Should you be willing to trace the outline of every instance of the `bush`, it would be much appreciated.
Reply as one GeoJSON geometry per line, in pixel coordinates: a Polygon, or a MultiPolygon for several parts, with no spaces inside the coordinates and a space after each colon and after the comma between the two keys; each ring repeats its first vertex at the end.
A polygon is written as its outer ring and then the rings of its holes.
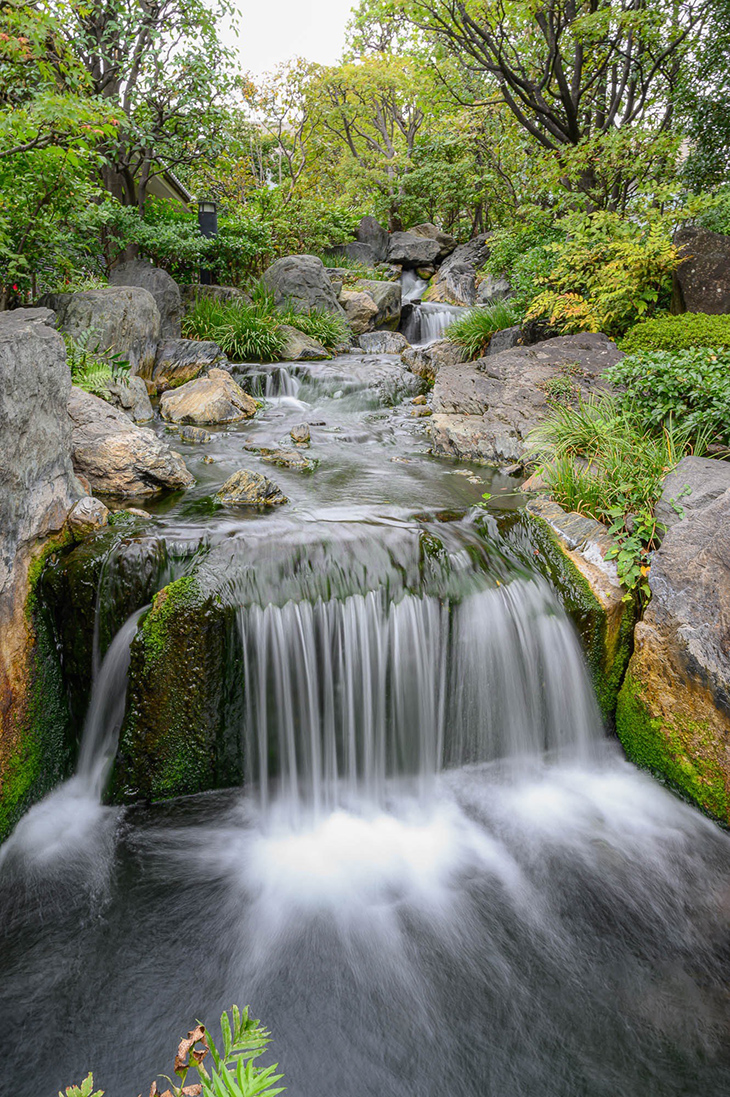
{"type": "Polygon", "coordinates": [[[687,433],[691,441],[703,446],[710,442],[726,445],[730,442],[730,350],[713,350],[706,348],[676,352],[659,351],[628,356],[605,372],[605,377],[613,384],[625,388],[622,404],[631,409],[646,429],[676,426],[687,433]]]}
{"type": "Polygon", "coordinates": [[[519,211],[517,223],[507,228],[498,229],[489,240],[490,254],[483,270],[497,277],[504,275],[509,281],[512,294],[511,302],[518,317],[523,318],[531,303],[540,292],[541,280],[549,274],[553,261],[547,245],[564,239],[565,232],[556,218],[555,211],[534,207],[525,207],[519,211]]]}
{"type": "MultiPolygon", "coordinates": [[[[656,435],[647,433],[640,418],[613,399],[604,397],[575,406],[553,403],[550,415],[533,433],[531,440],[532,455],[543,463],[543,475],[551,496],[568,511],[576,511],[608,524],[616,539],[615,556],[619,578],[627,590],[648,598],[650,592],[646,579],[650,564],[649,554],[656,546],[658,527],[653,513],[666,476],[690,449],[690,436],[687,430],[671,426],[656,435]]],[[[694,452],[702,451],[698,443],[694,452]]]]}
{"type": "Polygon", "coordinates": [[[730,347],[730,314],[712,315],[701,313],[685,313],[680,315],[659,317],[640,323],[632,327],[621,342],[621,349],[628,353],[643,351],[675,351],[698,348],[723,348],[730,347]]]}
{"type": "Polygon", "coordinates": [[[340,344],[349,343],[352,335],[350,327],[344,317],[320,310],[313,309],[305,313],[289,310],[281,315],[282,321],[309,336],[317,340],[329,350],[333,350],[340,344]]]}
{"type": "Polygon", "coordinates": [[[530,305],[527,318],[543,319],[561,332],[602,331],[609,335],[621,335],[636,322],[669,305],[672,285],[672,274],[679,264],[679,253],[670,236],[668,224],[658,216],[643,221],[624,219],[615,213],[602,211],[590,214],[574,212],[561,220],[567,235],[566,240],[546,245],[551,259],[550,270],[542,280],[545,287],[530,305]]]}
{"type": "Polygon", "coordinates": [[[445,334],[449,340],[464,348],[470,359],[477,358],[485,354],[493,334],[513,325],[518,319],[517,311],[511,301],[499,301],[490,306],[478,306],[471,309],[450,324],[445,334]]]}
{"type": "Polygon", "coordinates": [[[101,348],[92,331],[88,330],[75,338],[68,335],[64,336],[67,353],[67,361],[71,372],[72,384],[92,394],[104,397],[110,382],[124,382],[128,380],[130,367],[128,362],[112,351],[101,348]]]}

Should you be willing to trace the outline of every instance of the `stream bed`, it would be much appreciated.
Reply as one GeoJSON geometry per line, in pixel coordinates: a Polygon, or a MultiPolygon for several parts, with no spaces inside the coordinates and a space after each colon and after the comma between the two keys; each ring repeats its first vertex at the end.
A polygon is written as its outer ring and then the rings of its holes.
{"type": "MultiPolygon", "coordinates": [[[[178,1040],[199,1018],[215,1032],[221,1010],[246,1003],[273,1033],[271,1052],[293,1097],[722,1097],[730,1093],[730,847],[727,834],[627,762],[601,723],[576,630],[520,533],[519,481],[503,473],[431,458],[426,420],[413,415],[413,381],[395,358],[348,355],[322,364],[239,368],[238,379],[267,402],[256,420],[212,432],[205,446],[173,440],[197,481],[191,491],[146,504],[153,517],[128,544],[153,540],[166,548],[156,589],[201,558],[235,612],[237,716],[245,768],[244,787],[126,808],[100,803],[124,710],[129,647],[145,607],[99,628],[106,588],[99,584],[96,664],[76,775],[29,812],[0,851],[0,1022],[4,1038],[0,1090],[16,1097],[50,1097],[91,1070],[107,1097],[136,1097],[171,1068],[178,1040]],[[263,472],[279,484],[291,503],[270,514],[212,507],[213,492],[239,467],[263,472]],[[289,430],[305,422],[310,427],[313,473],[271,466],[249,447],[290,448],[289,430]]],[[[117,556],[104,574],[111,585],[125,575],[117,556]]]]}

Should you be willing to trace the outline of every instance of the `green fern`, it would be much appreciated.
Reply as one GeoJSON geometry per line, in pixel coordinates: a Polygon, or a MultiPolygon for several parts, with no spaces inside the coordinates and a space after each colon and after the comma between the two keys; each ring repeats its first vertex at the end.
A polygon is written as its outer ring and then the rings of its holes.
{"type": "Polygon", "coordinates": [[[89,329],[74,337],[65,334],[67,361],[71,371],[72,383],[85,391],[98,396],[104,396],[110,383],[116,382],[123,383],[128,380],[130,367],[128,362],[112,351],[102,349],[98,340],[92,342],[95,337],[93,331],[89,329]]]}

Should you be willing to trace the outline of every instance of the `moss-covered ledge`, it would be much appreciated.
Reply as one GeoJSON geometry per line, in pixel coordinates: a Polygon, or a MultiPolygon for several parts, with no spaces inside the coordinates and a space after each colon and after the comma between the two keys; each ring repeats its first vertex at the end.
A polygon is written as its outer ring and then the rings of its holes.
{"type": "Polygon", "coordinates": [[[624,591],[618,581],[615,565],[605,556],[614,543],[607,529],[600,523],[577,513],[566,512],[556,503],[541,494],[529,500],[525,512],[535,550],[534,562],[557,590],[568,613],[572,616],[581,632],[600,710],[605,720],[613,724],[619,691],[631,655],[637,610],[634,601],[624,601],[624,591]]]}
{"type": "Polygon", "coordinates": [[[216,592],[207,589],[196,574],[176,579],[157,594],[132,643],[127,708],[108,797],[115,802],[152,801],[241,784],[244,775],[237,722],[231,711],[232,682],[241,677],[236,653],[234,612],[216,592]]]}

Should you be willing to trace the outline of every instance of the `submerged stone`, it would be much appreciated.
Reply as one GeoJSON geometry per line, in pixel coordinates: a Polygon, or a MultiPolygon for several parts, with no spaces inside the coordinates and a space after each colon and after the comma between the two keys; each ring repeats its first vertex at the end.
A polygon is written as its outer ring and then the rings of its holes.
{"type": "Polygon", "coordinates": [[[287,498],[276,484],[260,473],[242,469],[232,475],[224,484],[215,497],[216,501],[222,505],[229,506],[262,506],[271,507],[281,505],[288,502],[287,498]]]}

